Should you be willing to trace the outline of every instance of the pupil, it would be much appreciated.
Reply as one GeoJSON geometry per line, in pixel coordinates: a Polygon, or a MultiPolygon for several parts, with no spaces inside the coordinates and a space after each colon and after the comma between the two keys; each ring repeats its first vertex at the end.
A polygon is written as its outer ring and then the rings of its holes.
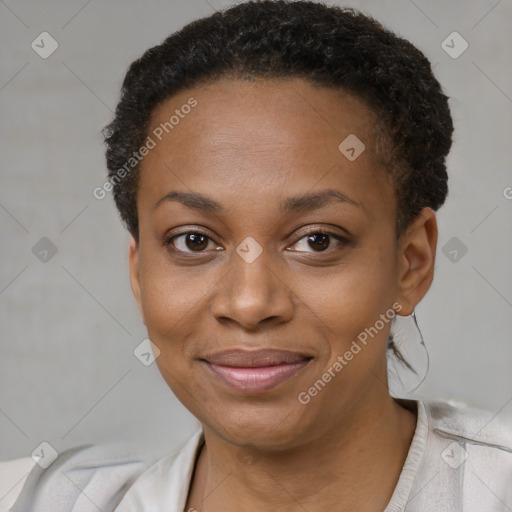
{"type": "Polygon", "coordinates": [[[319,249],[318,244],[316,244],[317,246],[316,248],[311,245],[312,240],[316,238],[320,237],[321,240],[320,245],[320,250],[322,251],[328,248],[329,244],[328,235],[319,233],[320,234],[315,234],[311,235],[308,237],[308,241],[313,249],[319,249]]]}
{"type": "Polygon", "coordinates": [[[190,235],[189,233],[186,239],[187,247],[192,250],[199,249],[204,249],[207,245],[207,241],[205,235],[191,233],[190,235]],[[190,244],[188,243],[191,242],[190,244]]]}

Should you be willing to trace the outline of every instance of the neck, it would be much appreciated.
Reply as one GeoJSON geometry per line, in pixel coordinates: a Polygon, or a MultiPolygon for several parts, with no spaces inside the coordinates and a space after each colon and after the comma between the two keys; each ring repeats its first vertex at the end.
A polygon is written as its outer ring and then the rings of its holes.
{"type": "Polygon", "coordinates": [[[301,512],[305,510],[331,510],[339,512],[354,510],[383,510],[389,501],[397,482],[413,436],[416,422],[415,414],[402,407],[387,394],[385,399],[380,401],[378,407],[362,407],[312,441],[286,452],[272,453],[259,453],[251,459],[240,461],[240,448],[227,443],[208,428],[204,426],[205,444],[198,459],[189,496],[185,510],[195,509],[201,512],[232,512],[246,509],[256,512],[272,510],[287,512],[301,512]]]}

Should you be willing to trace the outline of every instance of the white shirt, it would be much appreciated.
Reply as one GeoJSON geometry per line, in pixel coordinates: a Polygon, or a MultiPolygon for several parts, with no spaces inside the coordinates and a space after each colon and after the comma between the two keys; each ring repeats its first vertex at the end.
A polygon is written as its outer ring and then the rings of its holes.
{"type": "MultiPolygon", "coordinates": [[[[459,408],[444,402],[417,401],[418,420],[412,442],[393,495],[384,512],[503,512],[512,510],[512,427],[486,411],[470,408],[459,408]]],[[[198,430],[183,448],[156,461],[130,454],[127,447],[124,452],[108,449],[101,445],[74,448],[61,453],[56,461],[46,470],[36,467],[31,472],[16,503],[10,510],[17,512],[164,512],[185,512],[185,505],[197,455],[204,439],[202,430],[198,430]]]]}

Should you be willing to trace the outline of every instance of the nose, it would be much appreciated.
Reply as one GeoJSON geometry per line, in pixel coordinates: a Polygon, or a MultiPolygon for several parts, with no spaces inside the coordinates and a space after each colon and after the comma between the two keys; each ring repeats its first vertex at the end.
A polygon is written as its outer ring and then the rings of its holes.
{"type": "Polygon", "coordinates": [[[295,307],[292,290],[286,282],[286,278],[283,272],[276,265],[272,266],[269,258],[264,250],[254,261],[246,260],[237,253],[234,253],[229,269],[219,283],[218,293],[214,296],[211,310],[213,315],[219,322],[224,324],[233,323],[237,324],[247,331],[254,331],[260,329],[263,325],[285,323],[292,318],[295,307]]]}

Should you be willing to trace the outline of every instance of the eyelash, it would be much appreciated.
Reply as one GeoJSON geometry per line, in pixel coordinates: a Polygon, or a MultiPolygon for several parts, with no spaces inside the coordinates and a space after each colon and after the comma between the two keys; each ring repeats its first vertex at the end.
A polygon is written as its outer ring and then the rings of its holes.
{"type": "MultiPolygon", "coordinates": [[[[206,251],[190,252],[178,250],[173,243],[174,240],[182,236],[193,234],[201,235],[214,242],[216,241],[204,232],[197,230],[190,230],[167,237],[163,240],[163,245],[173,251],[182,255],[186,255],[186,257],[195,257],[195,255],[201,255],[206,253],[206,251]]],[[[338,250],[349,244],[349,240],[341,235],[328,231],[324,229],[316,228],[305,233],[292,244],[290,245],[296,245],[299,241],[312,235],[326,235],[336,239],[339,243],[338,250]]],[[[329,254],[338,249],[329,248],[324,251],[312,251],[312,254],[329,254]]],[[[302,251],[293,251],[297,253],[302,251]]]]}

